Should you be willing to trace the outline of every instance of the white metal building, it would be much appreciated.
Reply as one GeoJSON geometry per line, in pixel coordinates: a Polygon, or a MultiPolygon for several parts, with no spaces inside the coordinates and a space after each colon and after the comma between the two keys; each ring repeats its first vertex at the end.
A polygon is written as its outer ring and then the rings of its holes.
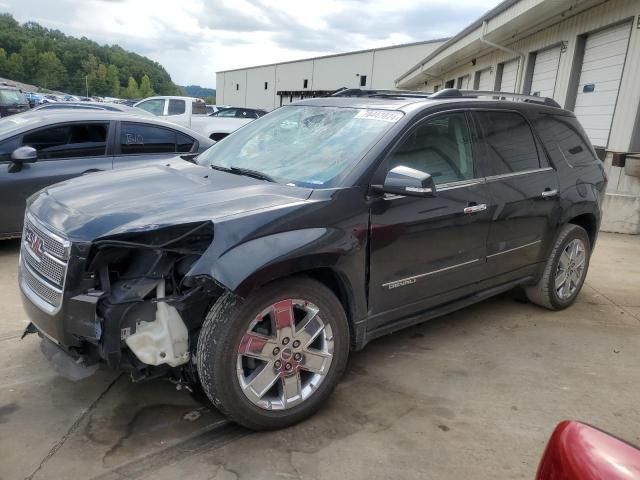
{"type": "Polygon", "coordinates": [[[640,154],[640,130],[640,0],[507,0],[448,41],[397,78],[396,88],[432,91],[459,85],[462,79],[473,78],[474,89],[524,93],[552,97],[564,107],[574,111],[605,163],[609,178],[608,192],[604,205],[603,230],[640,234],[640,176],[640,154]]]}
{"type": "Polygon", "coordinates": [[[446,38],[421,42],[319,57],[240,69],[216,72],[216,103],[257,108],[269,110],[299,99],[325,95],[342,87],[357,88],[392,89],[397,76],[443,44],[446,38]]]}

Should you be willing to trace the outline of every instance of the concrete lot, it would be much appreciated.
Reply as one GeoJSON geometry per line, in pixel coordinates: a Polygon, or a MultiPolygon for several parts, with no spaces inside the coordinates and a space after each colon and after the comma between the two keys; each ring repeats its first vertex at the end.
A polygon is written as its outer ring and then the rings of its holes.
{"type": "Polygon", "coordinates": [[[601,234],[586,284],[575,306],[556,314],[528,304],[520,304],[505,295],[374,342],[362,352],[353,355],[347,375],[326,407],[310,421],[284,431],[255,434],[225,422],[219,413],[204,408],[165,381],[135,386],[124,376],[105,371],[77,384],[56,376],[41,354],[36,335],[19,342],[19,336],[26,323],[16,287],[17,242],[0,242],[0,459],[0,480],[83,478],[118,479],[289,479],[385,479],[394,478],[473,479],[533,478],[544,445],[555,424],[564,418],[582,419],[635,443],[640,443],[640,236],[601,234]]]}

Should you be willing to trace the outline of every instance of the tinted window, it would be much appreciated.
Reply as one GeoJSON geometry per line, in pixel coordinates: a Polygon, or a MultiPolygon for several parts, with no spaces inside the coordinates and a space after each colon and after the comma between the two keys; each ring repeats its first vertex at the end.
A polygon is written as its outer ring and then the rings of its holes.
{"type": "Polygon", "coordinates": [[[220,110],[211,115],[213,116],[226,117],[235,117],[236,115],[237,109],[223,109],[225,110],[220,110]]]}
{"type": "MultiPolygon", "coordinates": [[[[556,147],[570,165],[576,167],[595,163],[597,159],[589,142],[585,139],[585,135],[577,120],[573,117],[561,116],[552,116],[544,115],[534,124],[538,132],[545,142],[552,141],[553,147],[550,144],[550,149],[556,147]]],[[[555,157],[555,152],[549,152],[555,157]]]]}
{"type": "Polygon", "coordinates": [[[244,109],[237,109],[235,115],[238,118],[257,118],[257,116],[253,111],[244,109]]]}
{"type": "Polygon", "coordinates": [[[130,123],[122,123],[120,136],[121,150],[121,154],[143,154],[162,153],[185,152],[190,150],[193,145],[194,140],[173,130],[154,126],[130,123]]]}
{"type": "Polygon", "coordinates": [[[50,159],[79,157],[100,156],[105,154],[108,129],[108,124],[97,124],[90,124],[58,125],[28,133],[23,136],[23,145],[35,148],[38,152],[38,159],[50,159]]]}
{"type": "Polygon", "coordinates": [[[137,107],[147,111],[157,116],[160,116],[164,114],[164,99],[153,99],[149,100],[139,103],[137,107]]]}
{"type": "Polygon", "coordinates": [[[11,162],[11,155],[14,150],[20,146],[20,137],[15,137],[0,143],[0,162],[11,162]]]}
{"type": "Polygon", "coordinates": [[[193,102],[192,105],[192,113],[195,114],[206,114],[207,112],[207,105],[201,102],[193,102]]]}
{"type": "Polygon", "coordinates": [[[536,146],[532,132],[528,123],[521,115],[511,112],[476,112],[480,129],[483,135],[488,162],[489,175],[497,175],[536,169],[540,167],[536,146]]]}
{"type": "Polygon", "coordinates": [[[441,115],[421,125],[412,132],[393,153],[389,160],[388,169],[398,166],[405,166],[428,173],[432,176],[436,184],[448,183],[474,178],[474,171],[470,137],[464,113],[454,113],[441,115]]]}
{"type": "Polygon", "coordinates": [[[168,111],[168,115],[179,115],[185,113],[186,107],[185,101],[181,100],[171,99],[169,101],[168,111]]]}
{"type": "Polygon", "coordinates": [[[192,138],[186,135],[177,132],[176,151],[181,153],[190,152],[192,149],[195,142],[192,138]]]}

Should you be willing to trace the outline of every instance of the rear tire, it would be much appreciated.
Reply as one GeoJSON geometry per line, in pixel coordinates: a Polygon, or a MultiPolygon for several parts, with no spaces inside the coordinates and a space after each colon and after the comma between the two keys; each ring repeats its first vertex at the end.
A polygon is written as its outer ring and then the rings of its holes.
{"type": "Polygon", "coordinates": [[[557,237],[544,269],[542,276],[536,285],[525,288],[526,295],[531,302],[551,310],[561,310],[571,305],[579,293],[584,283],[588,269],[591,251],[590,241],[587,233],[582,227],[572,224],[567,224],[562,227],[557,237]]]}
{"type": "Polygon", "coordinates": [[[211,401],[221,412],[234,421],[253,430],[267,430],[283,428],[301,421],[315,413],[334,389],[345,370],[350,346],[349,328],[344,310],[335,295],[324,285],[306,277],[295,277],[266,285],[243,300],[230,293],[224,294],[212,307],[201,329],[197,347],[197,367],[203,390],[211,401]]]}

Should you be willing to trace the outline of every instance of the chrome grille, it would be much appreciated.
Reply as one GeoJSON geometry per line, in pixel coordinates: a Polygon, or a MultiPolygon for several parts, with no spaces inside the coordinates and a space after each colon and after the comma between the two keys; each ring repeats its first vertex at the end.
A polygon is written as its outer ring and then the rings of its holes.
{"type": "Polygon", "coordinates": [[[62,285],[64,280],[64,276],[66,268],[66,264],[43,252],[42,258],[39,260],[27,251],[24,258],[26,262],[31,268],[43,276],[57,285],[62,285]]]}
{"type": "Polygon", "coordinates": [[[27,213],[26,217],[21,246],[21,286],[25,294],[40,308],[49,313],[54,313],[61,306],[70,247],[70,242],[55,234],[27,213]]]}
{"type": "Polygon", "coordinates": [[[44,243],[45,251],[62,260],[66,260],[68,257],[68,252],[69,242],[50,232],[42,226],[38,225],[37,221],[28,214],[25,218],[25,229],[30,228],[43,239],[44,243]]]}
{"type": "Polygon", "coordinates": [[[48,282],[43,282],[39,276],[28,267],[25,267],[22,272],[23,281],[42,299],[52,306],[57,307],[60,305],[62,297],[62,291],[52,286],[48,282]]]}

